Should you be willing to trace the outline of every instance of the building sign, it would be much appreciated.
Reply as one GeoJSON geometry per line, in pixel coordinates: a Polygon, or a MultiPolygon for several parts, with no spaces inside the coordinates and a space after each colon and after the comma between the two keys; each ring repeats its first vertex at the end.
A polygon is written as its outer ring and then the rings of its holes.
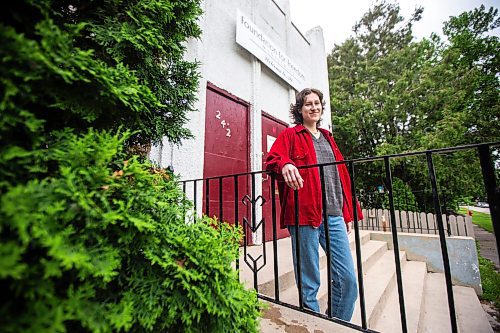
{"type": "Polygon", "coordinates": [[[281,50],[271,41],[269,37],[264,34],[239,10],[237,11],[236,34],[236,42],[247,50],[298,91],[302,90],[306,85],[306,78],[304,72],[287,57],[285,53],[281,50]]]}

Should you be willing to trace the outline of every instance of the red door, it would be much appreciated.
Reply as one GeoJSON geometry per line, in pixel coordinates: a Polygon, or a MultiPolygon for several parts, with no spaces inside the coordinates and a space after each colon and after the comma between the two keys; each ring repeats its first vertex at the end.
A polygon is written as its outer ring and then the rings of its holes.
{"type": "MultiPolygon", "coordinates": [[[[277,120],[263,113],[262,116],[262,144],[263,156],[262,167],[265,171],[265,161],[269,151],[276,138],[283,130],[287,128],[287,124],[277,120]]],[[[263,218],[265,218],[265,241],[269,241],[273,239],[272,220],[273,222],[272,208],[271,178],[265,174],[263,176],[262,190],[263,194],[262,194],[266,201],[262,209],[263,218]]],[[[280,215],[280,207],[277,183],[275,183],[275,192],[276,214],[275,222],[277,233],[277,239],[288,237],[289,234],[287,229],[280,229],[279,217],[280,215]]]]}
{"type": "MultiPolygon", "coordinates": [[[[207,89],[206,102],[205,133],[204,162],[204,169],[203,178],[213,177],[248,172],[249,167],[248,120],[248,104],[228,94],[209,84],[207,89]]],[[[248,207],[242,204],[241,200],[248,191],[248,176],[238,176],[237,180],[238,184],[238,192],[236,197],[235,190],[235,177],[216,178],[203,182],[203,212],[211,217],[215,216],[219,219],[234,224],[236,220],[235,212],[238,208],[238,221],[241,226],[243,217],[248,217],[248,207]],[[221,187],[222,192],[218,191],[221,187]]],[[[192,162],[196,163],[196,156],[192,162]]]]}

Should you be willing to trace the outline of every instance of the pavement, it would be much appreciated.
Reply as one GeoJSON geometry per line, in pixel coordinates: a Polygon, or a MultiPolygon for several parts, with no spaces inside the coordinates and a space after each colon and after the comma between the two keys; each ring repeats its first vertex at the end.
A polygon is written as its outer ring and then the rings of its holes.
{"type": "MultiPolygon", "coordinates": [[[[499,257],[497,248],[496,243],[495,235],[473,224],[474,229],[475,237],[479,244],[480,252],[481,256],[493,262],[497,271],[500,271],[499,257]]],[[[476,211],[489,214],[490,212],[488,208],[473,207],[469,207],[470,210],[476,211]]]]}
{"type": "Polygon", "coordinates": [[[487,231],[474,224],[473,225],[475,237],[479,244],[480,252],[481,256],[493,262],[497,271],[500,271],[499,258],[497,250],[495,235],[487,231]]]}

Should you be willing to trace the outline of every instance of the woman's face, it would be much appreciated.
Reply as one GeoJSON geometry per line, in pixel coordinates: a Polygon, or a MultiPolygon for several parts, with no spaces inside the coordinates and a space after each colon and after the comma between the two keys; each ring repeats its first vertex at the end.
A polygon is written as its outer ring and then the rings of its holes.
{"type": "Polygon", "coordinates": [[[315,125],[320,119],[323,111],[323,107],[320,99],[317,94],[313,92],[305,96],[304,103],[301,109],[301,113],[303,118],[304,125],[315,125]]]}

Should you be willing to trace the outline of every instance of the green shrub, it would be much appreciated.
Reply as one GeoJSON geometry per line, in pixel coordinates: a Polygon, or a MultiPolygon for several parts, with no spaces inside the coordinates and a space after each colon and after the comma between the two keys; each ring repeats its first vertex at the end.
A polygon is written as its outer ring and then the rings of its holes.
{"type": "Polygon", "coordinates": [[[50,0],[26,0],[0,4],[0,282],[3,286],[0,307],[1,332],[221,332],[256,331],[258,304],[255,292],[244,290],[230,264],[236,260],[240,234],[236,229],[207,218],[187,224],[184,214],[190,209],[174,176],[143,162],[144,157],[132,157],[133,147],[144,147],[165,137],[175,144],[191,135],[184,125],[195,101],[198,82],[197,63],[184,60],[186,40],[200,36],[197,20],[201,12],[199,0],[54,1],[50,0]],[[120,128],[125,128],[131,132],[120,133],[120,128]]]}
{"type": "Polygon", "coordinates": [[[255,292],[245,290],[231,264],[237,259],[240,233],[232,227],[207,218],[193,223],[186,223],[185,214],[191,208],[173,176],[133,157],[127,159],[123,144],[130,134],[113,134],[91,130],[85,136],[78,136],[68,131],[53,134],[56,144],[37,154],[53,170],[51,177],[36,179],[11,187],[1,198],[0,223],[0,283],[4,286],[0,311],[0,324],[3,332],[202,332],[256,332],[259,309],[255,292]]]}

